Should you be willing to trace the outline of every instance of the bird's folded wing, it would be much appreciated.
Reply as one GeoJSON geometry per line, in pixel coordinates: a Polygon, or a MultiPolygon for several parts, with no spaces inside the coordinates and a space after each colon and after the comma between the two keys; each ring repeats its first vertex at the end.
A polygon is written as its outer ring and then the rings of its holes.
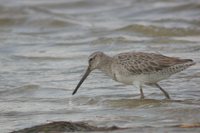
{"type": "Polygon", "coordinates": [[[160,54],[148,53],[144,53],[140,52],[138,53],[125,53],[119,54],[114,57],[115,58],[117,63],[121,65],[121,67],[122,67],[128,71],[133,73],[136,74],[146,74],[151,73],[162,70],[169,67],[186,62],[185,60],[182,60],[178,58],[172,57],[168,57],[160,54]]]}

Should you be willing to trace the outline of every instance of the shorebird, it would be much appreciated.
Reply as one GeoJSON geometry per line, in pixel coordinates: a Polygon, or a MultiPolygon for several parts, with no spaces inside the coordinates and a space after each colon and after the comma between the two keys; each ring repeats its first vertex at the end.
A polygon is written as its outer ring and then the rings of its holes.
{"type": "Polygon", "coordinates": [[[90,73],[92,71],[96,69],[100,70],[101,71],[116,81],[128,85],[135,85],[140,91],[140,98],[144,100],[144,95],[142,87],[143,85],[147,85],[156,87],[160,89],[164,94],[167,99],[171,99],[170,98],[169,94],[157,83],[160,81],[168,78],[172,75],[181,71],[195,64],[194,60],[188,59],[182,59],[175,57],[170,57],[159,54],[153,53],[135,52],[131,52],[121,53],[116,55],[112,57],[98,51],[91,54],[88,59],[88,67],[85,73],[79,82],[72,94],[73,96],[77,91],[78,89],[90,73]]]}

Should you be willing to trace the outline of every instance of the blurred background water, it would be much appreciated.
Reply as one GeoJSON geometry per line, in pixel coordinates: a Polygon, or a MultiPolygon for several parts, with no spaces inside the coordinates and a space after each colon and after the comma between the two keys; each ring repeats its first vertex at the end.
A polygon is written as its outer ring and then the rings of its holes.
{"type": "MultiPolygon", "coordinates": [[[[186,123],[195,123],[200,122],[200,63],[200,1],[196,0],[108,0],[35,0],[0,0],[0,132],[4,133],[43,123],[54,121],[85,121],[96,126],[110,126],[114,125],[122,127],[133,127],[140,129],[147,127],[153,127],[150,131],[155,132],[157,131],[170,130],[166,127],[186,123]],[[169,79],[161,82],[161,86],[167,90],[173,100],[168,101],[164,100],[164,95],[156,88],[144,87],[144,93],[148,99],[143,101],[139,101],[139,90],[133,86],[125,86],[112,80],[101,73],[97,71],[93,72],[81,87],[75,96],[70,95],[86,69],[88,56],[95,51],[102,51],[110,55],[128,51],[137,51],[161,53],[170,56],[175,56],[183,58],[190,58],[196,61],[196,65],[180,73],[173,76],[169,79]]],[[[199,132],[199,129],[191,129],[185,130],[169,129],[175,132],[199,132]]],[[[136,132],[144,132],[144,130],[139,130],[136,132]]],[[[131,132],[134,130],[129,130],[126,132],[131,132]]]]}

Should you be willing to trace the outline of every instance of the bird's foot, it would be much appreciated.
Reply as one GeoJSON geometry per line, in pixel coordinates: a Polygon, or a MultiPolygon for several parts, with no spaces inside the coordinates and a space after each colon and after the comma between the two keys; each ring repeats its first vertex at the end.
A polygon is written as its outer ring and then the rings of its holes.
{"type": "Polygon", "coordinates": [[[145,98],[143,94],[140,98],[141,100],[145,100],[143,99],[145,98]]]}

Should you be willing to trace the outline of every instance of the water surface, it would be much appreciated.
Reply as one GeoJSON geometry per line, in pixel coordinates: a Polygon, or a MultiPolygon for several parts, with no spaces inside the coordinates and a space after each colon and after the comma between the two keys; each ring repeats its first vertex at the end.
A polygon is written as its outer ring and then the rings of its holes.
{"type": "Polygon", "coordinates": [[[45,0],[41,1],[25,0],[18,1],[14,0],[1,0],[0,3],[0,126],[1,133],[6,133],[15,130],[52,121],[85,121],[96,126],[108,126],[133,127],[129,132],[143,132],[147,131],[158,132],[168,131],[173,132],[199,132],[200,128],[192,129],[183,129],[169,128],[172,126],[187,123],[200,123],[200,63],[200,3],[196,0],[184,0],[180,1],[176,0],[152,0],[147,2],[146,0],[79,0],[45,0]],[[139,90],[133,86],[125,86],[112,80],[108,77],[98,71],[94,71],[83,84],[77,94],[73,97],[71,94],[81,77],[87,65],[87,58],[93,51],[102,51],[110,55],[114,55],[121,52],[134,51],[152,52],[161,53],[170,56],[193,59],[197,64],[182,72],[173,76],[169,79],[161,82],[160,85],[169,92],[172,100],[165,100],[162,92],[155,88],[145,87],[144,92],[147,99],[143,101],[139,100],[139,90]]]}

